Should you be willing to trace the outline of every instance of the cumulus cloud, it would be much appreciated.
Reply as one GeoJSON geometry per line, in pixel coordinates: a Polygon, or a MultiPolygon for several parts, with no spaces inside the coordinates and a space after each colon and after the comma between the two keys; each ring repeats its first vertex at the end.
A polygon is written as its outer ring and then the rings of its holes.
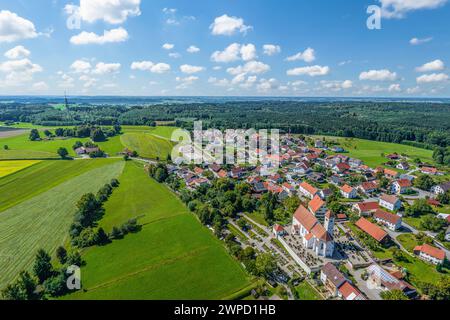
{"type": "Polygon", "coordinates": [[[279,88],[279,84],[277,80],[274,78],[270,78],[272,79],[261,79],[258,85],[257,86],[257,90],[260,92],[265,93],[270,91],[275,90],[279,88]]]}
{"type": "Polygon", "coordinates": [[[424,38],[420,39],[420,38],[415,37],[413,38],[408,42],[412,45],[419,45],[432,41],[433,38],[432,37],[424,38]]]}
{"type": "Polygon", "coordinates": [[[0,43],[5,42],[9,43],[14,42],[19,40],[28,39],[34,38],[38,36],[34,24],[30,21],[17,15],[17,14],[7,10],[0,10],[0,43]]]}
{"type": "Polygon", "coordinates": [[[315,56],[315,50],[311,48],[307,48],[304,52],[300,52],[294,55],[287,58],[286,60],[289,61],[297,61],[301,60],[306,62],[309,63],[315,61],[316,57],[315,56]]]}
{"type": "Polygon", "coordinates": [[[428,83],[443,82],[448,80],[449,78],[450,77],[446,74],[442,73],[432,73],[434,74],[429,74],[423,75],[419,77],[416,79],[417,83],[421,84],[422,83],[428,83]]]}
{"type": "Polygon", "coordinates": [[[175,80],[181,84],[177,86],[176,89],[184,89],[190,86],[199,79],[197,76],[190,76],[186,77],[176,77],[176,79],[175,80]]]}
{"type": "Polygon", "coordinates": [[[32,89],[35,91],[45,91],[49,89],[49,87],[46,82],[41,81],[41,82],[34,83],[32,86],[32,89]]]}
{"type": "Polygon", "coordinates": [[[21,85],[25,82],[28,82],[32,80],[35,73],[42,72],[43,68],[39,65],[34,63],[27,58],[17,60],[10,60],[0,63],[0,73],[5,73],[5,79],[2,81],[3,85],[10,86],[14,86],[21,85]]]}
{"type": "Polygon", "coordinates": [[[76,60],[71,64],[70,68],[73,72],[78,73],[88,73],[90,72],[92,67],[90,63],[86,61],[82,60],[76,60]]]}
{"type": "Polygon", "coordinates": [[[170,54],[169,52],[169,57],[176,59],[181,58],[181,54],[176,52],[171,52],[170,54]]]}
{"type": "Polygon", "coordinates": [[[212,61],[222,63],[227,63],[239,60],[249,61],[254,59],[258,56],[256,54],[256,49],[255,45],[251,44],[247,44],[243,45],[237,43],[233,43],[227,47],[224,51],[216,51],[212,54],[211,59],[212,61]]]}
{"type": "Polygon", "coordinates": [[[4,56],[9,59],[18,59],[25,58],[30,56],[31,52],[28,50],[23,46],[19,45],[5,52],[4,56]]]}
{"type": "Polygon", "coordinates": [[[96,64],[95,69],[91,72],[94,74],[101,75],[115,73],[119,71],[121,67],[121,64],[119,63],[108,63],[100,62],[96,64]]]}
{"type": "Polygon", "coordinates": [[[156,64],[150,61],[142,61],[138,62],[133,62],[131,66],[131,70],[149,71],[149,72],[154,73],[160,74],[165,73],[171,70],[171,66],[169,64],[163,63],[158,63],[156,64]]]}
{"type": "Polygon", "coordinates": [[[395,81],[397,78],[397,73],[393,72],[390,71],[386,69],[381,69],[383,70],[372,70],[364,72],[361,73],[359,77],[360,80],[381,81],[395,81]]]}
{"type": "Polygon", "coordinates": [[[194,74],[202,71],[206,69],[205,68],[200,66],[196,66],[185,64],[180,66],[180,71],[187,74],[194,74]]]}
{"type": "Polygon", "coordinates": [[[268,56],[272,56],[277,54],[281,52],[281,47],[279,45],[267,44],[263,46],[264,54],[268,56]]]}
{"type": "Polygon", "coordinates": [[[445,66],[442,60],[437,59],[437,60],[432,61],[424,64],[424,65],[421,66],[416,68],[416,71],[419,72],[423,72],[423,73],[435,71],[440,71],[445,69],[445,66]]]}
{"type": "Polygon", "coordinates": [[[163,44],[162,48],[166,50],[172,50],[175,46],[174,44],[166,43],[164,44],[163,44]]]}
{"type": "Polygon", "coordinates": [[[319,76],[324,76],[329,74],[330,70],[331,69],[327,66],[322,66],[317,65],[313,66],[303,67],[291,69],[287,71],[287,75],[292,76],[307,75],[312,77],[319,76]]]}
{"type": "Polygon", "coordinates": [[[400,84],[393,84],[389,86],[388,91],[391,92],[401,92],[401,88],[400,84]]]}
{"type": "Polygon", "coordinates": [[[442,6],[447,3],[447,0],[379,0],[382,6],[382,13],[384,18],[395,18],[400,19],[405,17],[407,13],[414,11],[428,9],[434,9],[442,6]]]}
{"type": "Polygon", "coordinates": [[[261,62],[257,61],[250,61],[244,65],[233,68],[229,68],[228,67],[227,72],[232,75],[247,74],[261,74],[269,71],[270,70],[270,66],[261,62]]]}
{"type": "Polygon", "coordinates": [[[141,0],[80,0],[80,6],[66,5],[66,12],[74,12],[74,6],[76,11],[81,19],[90,23],[101,20],[111,24],[122,24],[130,17],[138,16],[141,14],[140,7],[141,0]]]}
{"type": "Polygon", "coordinates": [[[238,32],[246,34],[246,33],[253,28],[244,24],[244,19],[236,17],[231,17],[225,14],[221,16],[216,18],[210,27],[213,35],[221,35],[230,36],[238,32]]]}
{"type": "Polygon", "coordinates": [[[201,50],[199,48],[193,45],[191,45],[186,51],[189,53],[197,53],[201,50]]]}
{"type": "Polygon", "coordinates": [[[120,27],[120,28],[109,30],[104,30],[103,35],[99,35],[93,32],[88,32],[84,31],[77,35],[71,37],[70,42],[75,45],[101,44],[123,42],[127,40],[129,37],[128,33],[125,29],[120,27]]]}
{"type": "Polygon", "coordinates": [[[353,86],[353,82],[350,80],[346,80],[344,81],[321,81],[320,84],[321,84],[323,88],[334,91],[339,91],[352,88],[353,86]]]}

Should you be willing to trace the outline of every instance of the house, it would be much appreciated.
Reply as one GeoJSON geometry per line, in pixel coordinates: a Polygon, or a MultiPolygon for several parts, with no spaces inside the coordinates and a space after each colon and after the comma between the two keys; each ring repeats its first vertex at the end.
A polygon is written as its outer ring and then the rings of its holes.
{"type": "Polygon", "coordinates": [[[379,206],[378,202],[363,202],[361,203],[357,203],[353,205],[353,210],[359,214],[361,216],[369,216],[376,212],[379,208],[379,206]]]}
{"type": "Polygon", "coordinates": [[[289,195],[293,195],[291,194],[295,193],[295,187],[292,185],[286,182],[282,184],[282,186],[283,190],[285,190],[289,195]]]}
{"type": "Polygon", "coordinates": [[[231,170],[231,176],[233,179],[237,179],[241,178],[244,174],[245,173],[244,169],[243,169],[239,167],[236,167],[231,170]]]}
{"type": "Polygon", "coordinates": [[[432,246],[427,244],[424,244],[420,246],[416,246],[414,249],[414,254],[416,255],[423,260],[433,264],[440,264],[444,263],[446,256],[445,251],[432,246]]]}
{"type": "Polygon", "coordinates": [[[309,175],[308,174],[308,179],[309,179],[314,182],[319,183],[323,183],[325,180],[325,175],[321,173],[314,172],[309,175]]]}
{"type": "Polygon", "coordinates": [[[332,184],[339,186],[344,184],[344,180],[337,175],[332,175],[334,176],[331,176],[330,180],[332,184]]]}
{"type": "Polygon", "coordinates": [[[400,209],[402,206],[400,199],[393,195],[389,195],[385,194],[379,198],[379,204],[380,206],[392,211],[396,211],[400,209]]]}
{"type": "Polygon", "coordinates": [[[382,229],[376,225],[364,218],[360,218],[356,223],[356,226],[363,231],[368,234],[378,242],[382,243],[382,242],[386,241],[389,237],[387,233],[382,229]]]}
{"type": "Polygon", "coordinates": [[[390,169],[384,169],[384,173],[386,177],[390,179],[394,179],[398,178],[399,174],[398,172],[390,169]]]}
{"type": "Polygon", "coordinates": [[[333,190],[332,190],[328,188],[326,189],[320,190],[319,192],[319,196],[324,200],[325,200],[330,196],[333,194],[333,190]]]}
{"type": "Polygon", "coordinates": [[[332,169],[333,172],[337,174],[345,174],[351,168],[349,164],[345,163],[337,163],[332,169]]]}
{"type": "Polygon", "coordinates": [[[313,199],[315,195],[320,191],[306,182],[304,182],[299,185],[299,192],[304,196],[310,199],[313,199]]]}
{"type": "Polygon", "coordinates": [[[363,192],[368,195],[369,195],[377,191],[378,187],[377,188],[377,184],[372,181],[373,182],[363,182],[358,188],[363,192]]]}
{"type": "Polygon", "coordinates": [[[281,237],[285,235],[286,235],[287,232],[286,231],[281,225],[277,224],[275,224],[273,228],[273,231],[276,237],[281,237]]]}
{"type": "Polygon", "coordinates": [[[218,172],[214,174],[219,178],[224,178],[228,177],[228,172],[222,169],[223,170],[221,170],[218,172]]]}
{"type": "Polygon", "coordinates": [[[320,140],[316,140],[315,143],[315,148],[321,148],[321,149],[325,148],[324,142],[320,140]]]}
{"type": "Polygon", "coordinates": [[[253,190],[254,192],[259,194],[262,193],[267,192],[267,190],[266,185],[262,182],[258,182],[253,185],[253,190]]]}
{"type": "Polygon", "coordinates": [[[445,236],[446,241],[449,241],[450,243],[450,226],[449,226],[446,231],[445,236]]]}
{"type": "Polygon", "coordinates": [[[380,266],[376,264],[371,264],[366,270],[368,275],[368,279],[367,286],[371,288],[377,288],[381,290],[389,291],[394,290],[399,290],[406,294],[407,296],[411,297],[415,296],[417,292],[411,285],[406,282],[402,280],[397,278],[393,275],[380,266]]]}
{"type": "Polygon", "coordinates": [[[328,224],[326,229],[324,227],[311,212],[307,210],[304,206],[300,205],[293,216],[292,227],[292,235],[299,235],[302,243],[305,248],[313,250],[316,255],[320,256],[329,257],[333,256],[335,244],[332,235],[326,230],[328,229],[332,229],[332,221],[328,224]]]}
{"type": "Polygon", "coordinates": [[[327,211],[326,205],[319,195],[317,195],[309,202],[308,207],[309,211],[314,214],[315,217],[323,217],[327,211]]]}
{"type": "Polygon", "coordinates": [[[202,175],[204,171],[203,169],[199,167],[195,167],[194,169],[194,173],[197,175],[202,175]]]}
{"type": "Polygon", "coordinates": [[[359,159],[352,158],[350,159],[349,159],[348,163],[352,168],[356,168],[360,167],[363,163],[363,161],[359,159]]]}
{"type": "Polygon", "coordinates": [[[405,179],[401,179],[396,181],[392,184],[392,185],[391,189],[392,193],[399,194],[403,194],[411,190],[412,184],[410,180],[405,179]]]}
{"type": "Polygon", "coordinates": [[[394,153],[395,154],[390,154],[386,156],[388,159],[393,160],[398,160],[400,158],[398,154],[394,153]]]}
{"type": "Polygon", "coordinates": [[[393,231],[396,231],[400,229],[402,225],[402,219],[400,216],[389,213],[380,209],[379,209],[374,213],[373,217],[377,223],[384,225],[393,231]]]}
{"type": "Polygon", "coordinates": [[[406,162],[400,162],[396,167],[397,169],[404,170],[409,170],[410,168],[409,164],[406,162]]]}
{"type": "Polygon", "coordinates": [[[366,300],[366,299],[359,290],[355,287],[348,281],[347,281],[338,289],[339,293],[338,295],[344,300],[348,301],[361,300],[366,300]]]}
{"type": "Polygon", "coordinates": [[[343,197],[349,199],[353,199],[357,197],[357,193],[356,189],[346,184],[347,185],[343,185],[345,186],[340,187],[340,192],[343,197]]]}
{"type": "Polygon", "coordinates": [[[441,194],[445,194],[446,192],[450,190],[450,181],[432,187],[431,192],[437,195],[441,194]]]}
{"type": "Polygon", "coordinates": [[[333,152],[338,153],[344,153],[345,151],[346,150],[339,146],[334,146],[331,148],[333,152]]]}
{"type": "Polygon", "coordinates": [[[437,168],[432,167],[423,167],[420,169],[421,173],[431,175],[441,175],[444,174],[436,169],[437,168]]]}
{"type": "Polygon", "coordinates": [[[339,289],[347,280],[343,274],[337,269],[335,265],[328,261],[322,268],[320,274],[320,279],[324,286],[326,290],[330,292],[336,298],[339,294],[339,289]]]}

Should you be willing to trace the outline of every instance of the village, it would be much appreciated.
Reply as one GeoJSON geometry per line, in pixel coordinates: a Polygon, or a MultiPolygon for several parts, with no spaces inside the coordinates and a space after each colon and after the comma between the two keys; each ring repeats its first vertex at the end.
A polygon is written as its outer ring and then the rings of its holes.
{"type": "Polygon", "coordinates": [[[450,232],[450,215],[439,213],[440,204],[438,197],[449,193],[450,181],[433,185],[429,190],[418,189],[413,182],[420,176],[440,177],[447,173],[428,163],[418,163],[406,155],[394,154],[385,154],[386,164],[372,168],[366,165],[361,160],[347,156],[344,148],[324,139],[286,134],[281,137],[280,155],[270,155],[257,166],[247,165],[240,166],[211,164],[198,165],[178,163],[167,165],[168,173],[183,182],[186,188],[191,191],[201,188],[208,188],[216,179],[229,179],[245,183],[251,187],[252,197],[258,200],[265,194],[275,195],[280,202],[290,198],[298,198],[301,203],[289,219],[268,224],[245,211],[227,220],[229,230],[233,230],[242,248],[251,247],[258,252],[269,253],[275,257],[280,273],[269,282],[275,285],[286,285],[286,280],[301,277],[307,280],[324,299],[359,300],[381,300],[390,292],[399,292],[410,300],[424,298],[410,280],[409,270],[401,262],[409,259],[409,263],[423,263],[434,272],[448,267],[450,232]],[[420,203],[432,207],[439,222],[445,226],[441,232],[423,231],[404,221],[407,209],[420,203]],[[405,236],[414,238],[417,242],[412,249],[399,240],[405,236]],[[265,174],[275,161],[279,166],[274,174],[265,174]]]}

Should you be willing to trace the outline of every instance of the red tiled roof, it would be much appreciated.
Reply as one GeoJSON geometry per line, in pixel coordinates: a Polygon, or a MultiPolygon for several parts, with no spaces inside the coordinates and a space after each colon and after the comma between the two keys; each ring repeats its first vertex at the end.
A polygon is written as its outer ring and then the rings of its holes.
{"type": "Polygon", "coordinates": [[[348,164],[344,163],[340,163],[335,166],[337,167],[339,171],[345,171],[350,169],[351,168],[348,164]]]}
{"type": "Polygon", "coordinates": [[[374,217],[388,222],[393,224],[397,224],[401,219],[399,216],[389,213],[380,209],[379,209],[375,212],[374,217]]]}
{"type": "Polygon", "coordinates": [[[354,189],[350,186],[346,184],[347,185],[342,186],[340,189],[345,193],[351,193],[353,190],[354,189]]]}
{"type": "Polygon", "coordinates": [[[385,194],[380,197],[380,200],[382,200],[391,204],[395,204],[399,199],[395,196],[385,194]]]}
{"type": "Polygon", "coordinates": [[[326,242],[329,242],[333,240],[331,236],[323,226],[319,223],[318,223],[312,228],[311,232],[315,237],[326,242]]]}
{"type": "Polygon", "coordinates": [[[310,201],[308,206],[309,208],[314,214],[322,208],[325,204],[325,202],[317,195],[313,198],[314,199],[310,201]]]}
{"type": "Polygon", "coordinates": [[[444,250],[442,250],[427,244],[423,244],[422,246],[417,246],[414,248],[414,252],[418,251],[423,252],[423,253],[433,257],[440,260],[444,260],[446,255],[444,250]]]}
{"type": "Polygon", "coordinates": [[[386,175],[396,177],[398,174],[399,173],[395,171],[390,169],[384,169],[384,172],[386,175]]]}
{"type": "Polygon", "coordinates": [[[371,236],[380,243],[388,234],[386,232],[376,225],[364,218],[362,218],[356,222],[356,226],[371,236]]]}
{"type": "Polygon", "coordinates": [[[300,205],[298,209],[296,211],[294,215],[295,219],[301,224],[302,224],[305,229],[309,232],[310,232],[313,227],[318,223],[318,221],[314,215],[310,212],[302,205],[300,205]]]}
{"type": "Polygon", "coordinates": [[[228,173],[224,170],[221,170],[218,172],[218,176],[222,178],[223,178],[227,177],[228,173]]]}
{"type": "Polygon", "coordinates": [[[401,179],[395,182],[401,187],[404,188],[411,187],[412,185],[410,180],[406,179],[401,179]]]}
{"type": "Polygon", "coordinates": [[[314,187],[309,184],[310,183],[304,182],[300,184],[300,188],[301,187],[310,193],[310,194],[314,195],[319,191],[314,187]]]}
{"type": "Polygon", "coordinates": [[[379,205],[378,202],[365,202],[361,203],[358,203],[356,204],[359,208],[361,212],[365,212],[372,211],[379,209],[379,205]]]}
{"type": "Polygon", "coordinates": [[[277,232],[281,232],[285,230],[284,229],[281,225],[277,224],[274,226],[274,230],[277,232]]]}
{"type": "Polygon", "coordinates": [[[361,292],[347,281],[338,289],[338,290],[346,300],[350,297],[354,299],[359,299],[357,300],[366,299],[362,296],[361,292]],[[353,293],[353,297],[351,297],[352,295],[353,293]]]}
{"type": "Polygon", "coordinates": [[[377,185],[373,182],[363,182],[361,186],[365,191],[370,190],[372,190],[377,189],[377,185]]]}

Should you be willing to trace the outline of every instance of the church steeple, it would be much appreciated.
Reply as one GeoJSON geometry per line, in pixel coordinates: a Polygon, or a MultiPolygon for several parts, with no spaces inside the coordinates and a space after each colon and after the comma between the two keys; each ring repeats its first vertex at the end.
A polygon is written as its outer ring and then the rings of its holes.
{"type": "Polygon", "coordinates": [[[333,236],[333,233],[335,221],[335,217],[334,213],[330,210],[328,210],[325,216],[324,226],[328,233],[333,236]]]}

